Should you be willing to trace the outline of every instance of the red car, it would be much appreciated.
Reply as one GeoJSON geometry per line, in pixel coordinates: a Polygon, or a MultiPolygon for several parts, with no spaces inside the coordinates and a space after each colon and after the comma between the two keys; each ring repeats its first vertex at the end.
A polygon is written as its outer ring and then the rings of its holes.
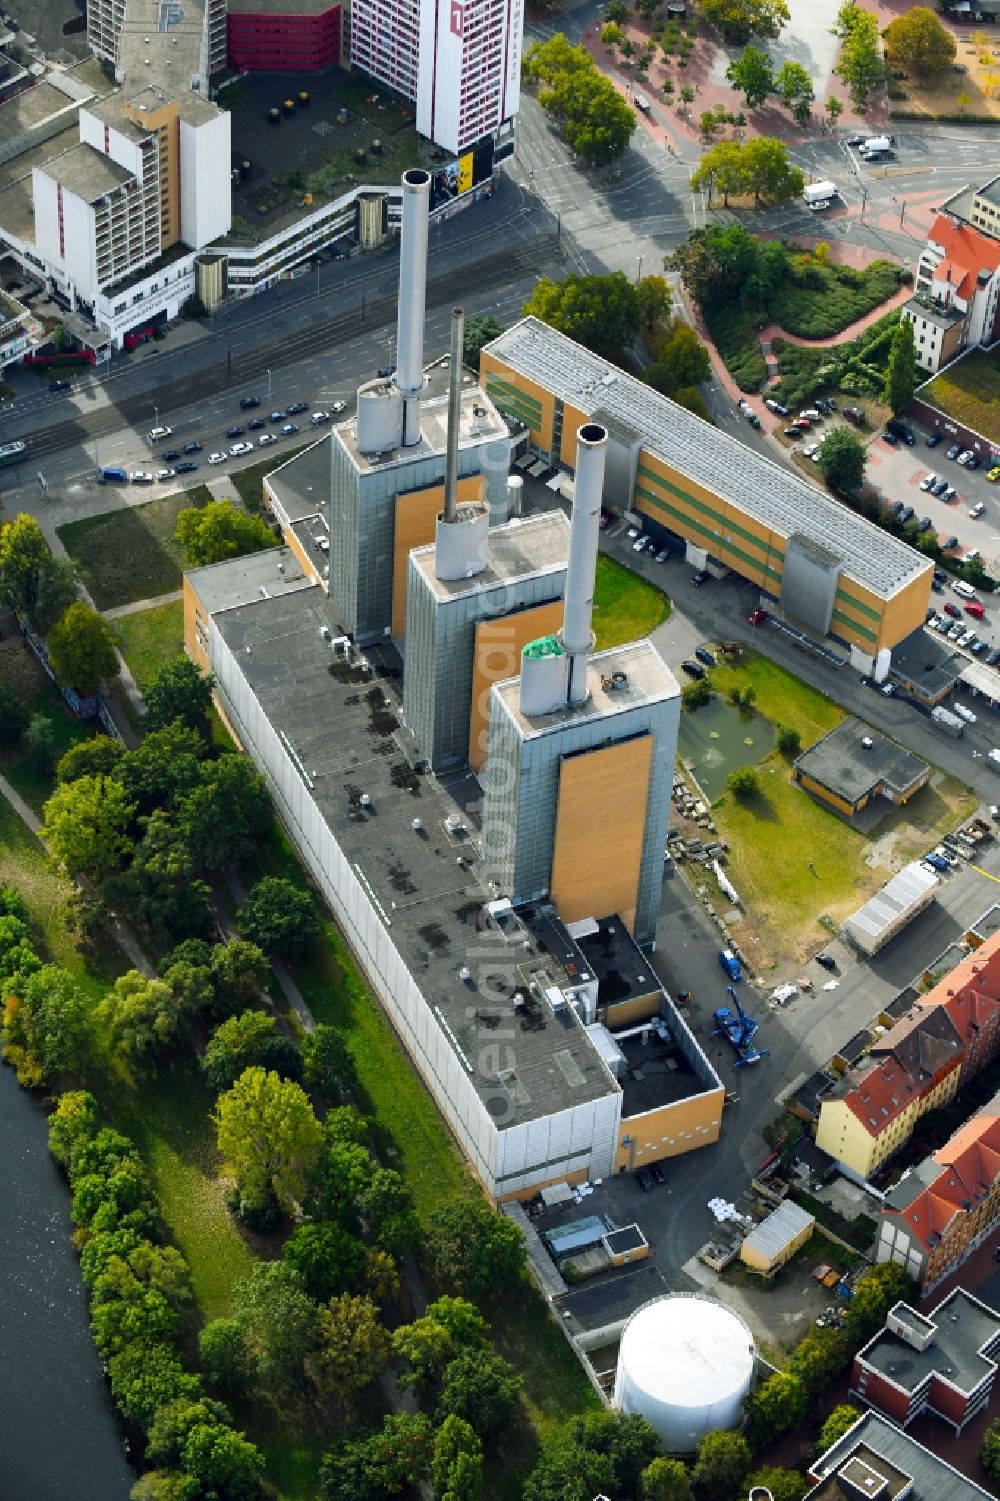
{"type": "Polygon", "coordinates": [[[945,614],[957,619],[961,617],[961,612],[957,606],[950,602],[946,602],[943,607],[945,614]]]}
{"type": "Polygon", "coordinates": [[[768,618],[768,614],[766,610],[762,609],[756,609],[748,616],[748,621],[752,626],[756,626],[765,622],[768,618]]]}

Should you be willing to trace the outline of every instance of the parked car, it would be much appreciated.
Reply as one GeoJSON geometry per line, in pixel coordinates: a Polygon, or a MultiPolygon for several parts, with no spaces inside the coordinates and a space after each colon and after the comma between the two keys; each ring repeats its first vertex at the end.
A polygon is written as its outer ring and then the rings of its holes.
{"type": "Polygon", "coordinates": [[[67,379],[61,378],[52,381],[49,385],[50,392],[61,392],[71,389],[71,382],[67,379]]]}
{"type": "Polygon", "coordinates": [[[253,443],[242,441],[232,445],[230,449],[230,455],[233,457],[239,457],[253,452],[253,443]]]}
{"type": "Polygon", "coordinates": [[[312,425],[317,426],[327,423],[331,420],[330,413],[324,410],[320,410],[312,413],[310,417],[310,421],[312,425]]]}
{"type": "Polygon", "coordinates": [[[931,852],[924,857],[923,864],[930,867],[937,872],[945,872],[950,868],[947,862],[935,853],[931,852]]]}
{"type": "Polygon", "coordinates": [[[949,487],[946,480],[942,479],[938,479],[929,487],[929,491],[935,498],[942,498],[947,494],[949,487]]]}
{"type": "Polygon", "coordinates": [[[969,650],[977,656],[986,651],[988,644],[984,639],[978,639],[971,644],[969,650]]]}
{"type": "Polygon", "coordinates": [[[227,437],[231,439],[236,439],[245,435],[246,430],[245,426],[238,425],[234,425],[227,430],[227,437]]]}
{"type": "Polygon", "coordinates": [[[896,434],[887,429],[882,433],[882,438],[884,442],[891,446],[895,446],[898,444],[899,440],[896,434]]]}
{"type": "Polygon", "coordinates": [[[154,478],[153,474],[147,471],[136,471],[131,474],[130,478],[131,484],[150,484],[154,483],[154,478]]]}
{"type": "Polygon", "coordinates": [[[157,470],[155,478],[157,482],[162,482],[174,477],[175,469],[168,467],[157,470]]]}
{"type": "Polygon", "coordinates": [[[946,614],[953,618],[957,619],[961,619],[961,612],[958,606],[949,601],[944,604],[943,608],[946,614]]]}
{"type": "Polygon", "coordinates": [[[261,405],[260,398],[256,396],[246,396],[240,400],[240,406],[242,410],[251,410],[257,408],[261,405]]]}
{"type": "Polygon", "coordinates": [[[941,441],[941,436],[939,432],[930,432],[925,440],[927,448],[935,448],[941,441]]]}
{"type": "Polygon", "coordinates": [[[957,547],[959,543],[957,536],[951,535],[940,544],[943,551],[949,551],[957,547]]]}
{"type": "Polygon", "coordinates": [[[986,477],[989,482],[995,482],[1000,480],[1000,465],[994,465],[988,472],[986,477]]]}
{"type": "Polygon", "coordinates": [[[952,641],[957,641],[965,632],[964,624],[959,623],[955,623],[950,628],[946,638],[952,641]]]}
{"type": "Polygon", "coordinates": [[[209,454],[208,461],[209,465],[216,465],[226,463],[228,455],[220,452],[213,452],[209,454]]]}
{"type": "Polygon", "coordinates": [[[894,696],[896,691],[894,683],[885,683],[880,690],[883,696],[890,697],[894,696]]]}
{"type": "Polygon", "coordinates": [[[181,457],[181,451],[176,449],[172,449],[163,452],[161,456],[164,461],[168,463],[172,463],[181,457]]]}
{"type": "Polygon", "coordinates": [[[719,951],[718,958],[720,964],[731,982],[736,983],[742,981],[742,971],[739,961],[730,948],[719,951]]]}
{"type": "Polygon", "coordinates": [[[820,952],[815,957],[816,962],[824,968],[830,971],[836,970],[837,966],[836,962],[830,954],[824,952],[820,952]]]}
{"type": "Polygon", "coordinates": [[[187,455],[203,452],[203,445],[196,441],[192,441],[184,445],[182,452],[187,455]]]}
{"type": "Polygon", "coordinates": [[[256,431],[266,427],[265,419],[260,417],[256,417],[247,424],[249,431],[256,431]]]}
{"type": "Polygon", "coordinates": [[[795,440],[803,437],[803,430],[795,425],[784,430],[784,434],[787,438],[795,440]]]}
{"type": "Polygon", "coordinates": [[[707,581],[708,575],[706,571],[702,570],[697,570],[691,577],[690,583],[694,587],[701,587],[707,581]]]}
{"type": "Polygon", "coordinates": [[[797,428],[803,432],[811,431],[812,421],[809,417],[800,416],[794,420],[791,426],[797,428]]]}
{"type": "Polygon", "coordinates": [[[654,1185],[653,1178],[648,1170],[640,1167],[636,1172],[636,1180],[641,1190],[646,1193],[652,1192],[654,1185]]]}
{"type": "MultiPolygon", "coordinates": [[[[308,403],[303,401],[296,401],[289,404],[286,409],[288,415],[291,416],[304,412],[308,410],[308,403]]],[[[391,368],[395,371],[395,365],[391,368]]]]}
{"type": "Polygon", "coordinates": [[[923,516],[917,524],[917,531],[921,534],[932,527],[932,522],[930,516],[923,516]]]}
{"type": "Polygon", "coordinates": [[[940,477],[936,474],[932,472],[926,475],[919,483],[919,489],[925,492],[930,491],[940,482],[940,477]]]}
{"type": "Polygon", "coordinates": [[[270,433],[263,433],[257,440],[258,446],[262,447],[271,445],[279,441],[277,435],[270,433]]]}
{"type": "Polygon", "coordinates": [[[985,511],[985,505],[983,501],[976,502],[970,509],[968,514],[971,518],[979,518],[985,511]]]}
{"type": "Polygon", "coordinates": [[[769,617],[766,610],[758,608],[751,613],[748,618],[748,622],[753,626],[765,623],[769,617]]]}
{"type": "Polygon", "coordinates": [[[662,1186],[667,1185],[668,1177],[661,1163],[656,1162],[649,1165],[649,1170],[657,1185],[662,1186]]]}
{"type": "Polygon", "coordinates": [[[949,503],[955,499],[956,493],[955,487],[947,484],[939,496],[945,503],[949,503]]]}
{"type": "Polygon", "coordinates": [[[666,549],[661,549],[655,556],[654,562],[661,565],[665,564],[669,561],[670,555],[666,549]]]}
{"type": "Polygon", "coordinates": [[[953,444],[947,449],[946,457],[950,460],[957,460],[962,450],[959,444],[953,444]]]}
{"type": "Polygon", "coordinates": [[[903,510],[899,513],[899,520],[901,524],[905,525],[913,519],[915,512],[913,506],[905,506],[903,510]]]}
{"type": "Polygon", "coordinates": [[[347,403],[343,400],[338,400],[331,403],[331,412],[335,415],[342,413],[346,409],[347,403]]]}
{"type": "Polygon", "coordinates": [[[799,413],[799,420],[807,420],[811,422],[816,422],[820,421],[822,415],[818,409],[814,407],[805,409],[799,413]]]}
{"type": "Polygon", "coordinates": [[[993,648],[989,653],[986,659],[987,666],[996,666],[1000,661],[1000,648],[993,648]]]}
{"type": "Polygon", "coordinates": [[[980,461],[976,455],[972,455],[968,460],[965,466],[968,471],[973,471],[978,469],[980,461]]]}
{"type": "Polygon", "coordinates": [[[706,647],[697,647],[695,650],[695,655],[698,660],[707,666],[712,667],[716,666],[716,659],[712,653],[706,647]]]}
{"type": "Polygon", "coordinates": [[[180,475],[195,472],[198,468],[198,464],[190,460],[186,460],[179,463],[175,466],[175,474],[180,475]]]}
{"type": "Polygon", "coordinates": [[[787,407],[773,398],[765,398],[764,404],[771,412],[780,417],[787,417],[789,413],[787,407]]]}
{"type": "Polygon", "coordinates": [[[279,423],[285,420],[286,414],[283,409],[274,409],[268,415],[268,421],[272,423],[279,423]]]}
{"type": "Polygon", "coordinates": [[[697,680],[705,677],[705,669],[697,663],[689,660],[686,660],[681,663],[681,669],[690,677],[697,680]]]}
{"type": "Polygon", "coordinates": [[[962,467],[966,467],[973,455],[971,450],[966,449],[960,452],[957,458],[957,463],[962,467]]]}
{"type": "Polygon", "coordinates": [[[985,615],[985,610],[983,604],[977,600],[973,600],[966,603],[963,608],[965,613],[981,621],[985,615]]]}

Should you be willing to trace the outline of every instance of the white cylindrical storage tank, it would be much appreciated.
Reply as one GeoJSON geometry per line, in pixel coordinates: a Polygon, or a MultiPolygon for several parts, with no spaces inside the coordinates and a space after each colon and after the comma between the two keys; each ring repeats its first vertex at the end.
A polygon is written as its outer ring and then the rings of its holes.
{"type": "Polygon", "coordinates": [[[744,1321],[730,1309],[706,1297],[683,1294],[656,1299],[635,1311],[624,1328],[620,1345],[613,1403],[623,1413],[639,1413],[651,1422],[669,1453],[693,1453],[704,1434],[716,1429],[735,1429],[742,1421],[744,1399],[751,1389],[756,1360],[753,1338],[744,1321]]]}
{"type": "Polygon", "coordinates": [[[523,493],[524,481],[521,475],[509,475],[507,481],[507,520],[521,517],[523,513],[523,493]]]}
{"type": "Polygon", "coordinates": [[[566,706],[567,698],[567,677],[569,658],[556,637],[548,636],[529,643],[522,650],[520,671],[519,704],[521,712],[528,717],[548,714],[566,706]]]}
{"type": "Polygon", "coordinates": [[[357,390],[357,447],[362,454],[385,453],[393,451],[399,447],[402,424],[403,401],[400,392],[385,380],[370,383],[357,390]]]}
{"type": "Polygon", "coordinates": [[[489,512],[487,506],[463,504],[458,507],[454,521],[446,521],[443,513],[439,514],[436,525],[435,558],[435,574],[441,581],[454,581],[472,577],[484,571],[487,563],[489,544],[489,512]]]}

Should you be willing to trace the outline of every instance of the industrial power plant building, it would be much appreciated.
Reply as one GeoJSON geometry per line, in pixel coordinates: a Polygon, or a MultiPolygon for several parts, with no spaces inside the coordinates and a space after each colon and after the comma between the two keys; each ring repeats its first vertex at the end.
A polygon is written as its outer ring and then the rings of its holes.
{"type": "Polygon", "coordinates": [[[755,583],[770,606],[815,637],[831,636],[852,648],[854,664],[869,670],[880,652],[888,652],[925,623],[933,564],[903,542],[856,514],[785,467],[724,433],[536,318],[528,317],[507,330],[483,350],[480,369],[485,392],[500,411],[519,420],[529,431],[531,445],[546,461],[572,470],[576,464],[576,431],[583,422],[597,421],[609,431],[608,478],[616,504],[658,524],[685,544],[688,560],[700,568],[713,561],[755,583]]]}
{"type": "Polygon", "coordinates": [[[719,1078],[652,972],[640,947],[654,939],[680,699],[678,684],[648,640],[595,654],[591,615],[608,434],[587,423],[579,430],[572,522],[560,512],[526,519],[507,513],[509,439],[487,397],[462,371],[462,314],[455,310],[449,360],[427,378],[422,347],[429,175],[411,171],[405,175],[398,360],[394,374],[360,389],[357,414],[271,476],[266,490],[285,533],[286,547],[196,570],[185,577],[185,643],[192,656],[214,674],[217,703],[236,738],[264,774],[282,820],[435,1101],[492,1198],[528,1198],[548,1184],[601,1178],[718,1140],[724,1094],[719,1078]],[[438,781],[437,768],[467,761],[482,779],[455,778],[464,806],[438,781]]]}

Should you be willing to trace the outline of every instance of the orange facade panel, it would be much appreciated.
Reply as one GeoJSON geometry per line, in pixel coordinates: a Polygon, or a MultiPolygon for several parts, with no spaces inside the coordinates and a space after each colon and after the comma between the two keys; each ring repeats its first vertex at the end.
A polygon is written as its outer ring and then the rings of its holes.
{"type": "Polygon", "coordinates": [[[476,626],[473,667],[472,702],[470,718],[468,760],[471,769],[478,774],[486,762],[490,689],[494,684],[519,676],[521,651],[527,643],[555,632],[562,623],[563,604],[560,600],[529,609],[481,621],[476,626]]]}
{"type": "MultiPolygon", "coordinates": [[[[392,636],[396,641],[405,635],[408,561],[410,550],[434,543],[437,517],[443,508],[445,488],[443,484],[400,495],[396,499],[393,565],[392,636]]],[[[483,502],[485,495],[485,478],[479,474],[459,479],[456,496],[460,502],[483,502]]]]}
{"type": "Polygon", "coordinates": [[[553,903],[564,923],[618,913],[631,932],[634,922],[645,825],[653,741],[647,734],[631,740],[567,757],[561,765],[550,892],[553,903]]]}
{"type": "Polygon", "coordinates": [[[207,634],[209,622],[207,614],[203,609],[186,574],[183,578],[183,636],[185,650],[195,663],[206,672],[211,670],[207,649],[207,634]]]}

